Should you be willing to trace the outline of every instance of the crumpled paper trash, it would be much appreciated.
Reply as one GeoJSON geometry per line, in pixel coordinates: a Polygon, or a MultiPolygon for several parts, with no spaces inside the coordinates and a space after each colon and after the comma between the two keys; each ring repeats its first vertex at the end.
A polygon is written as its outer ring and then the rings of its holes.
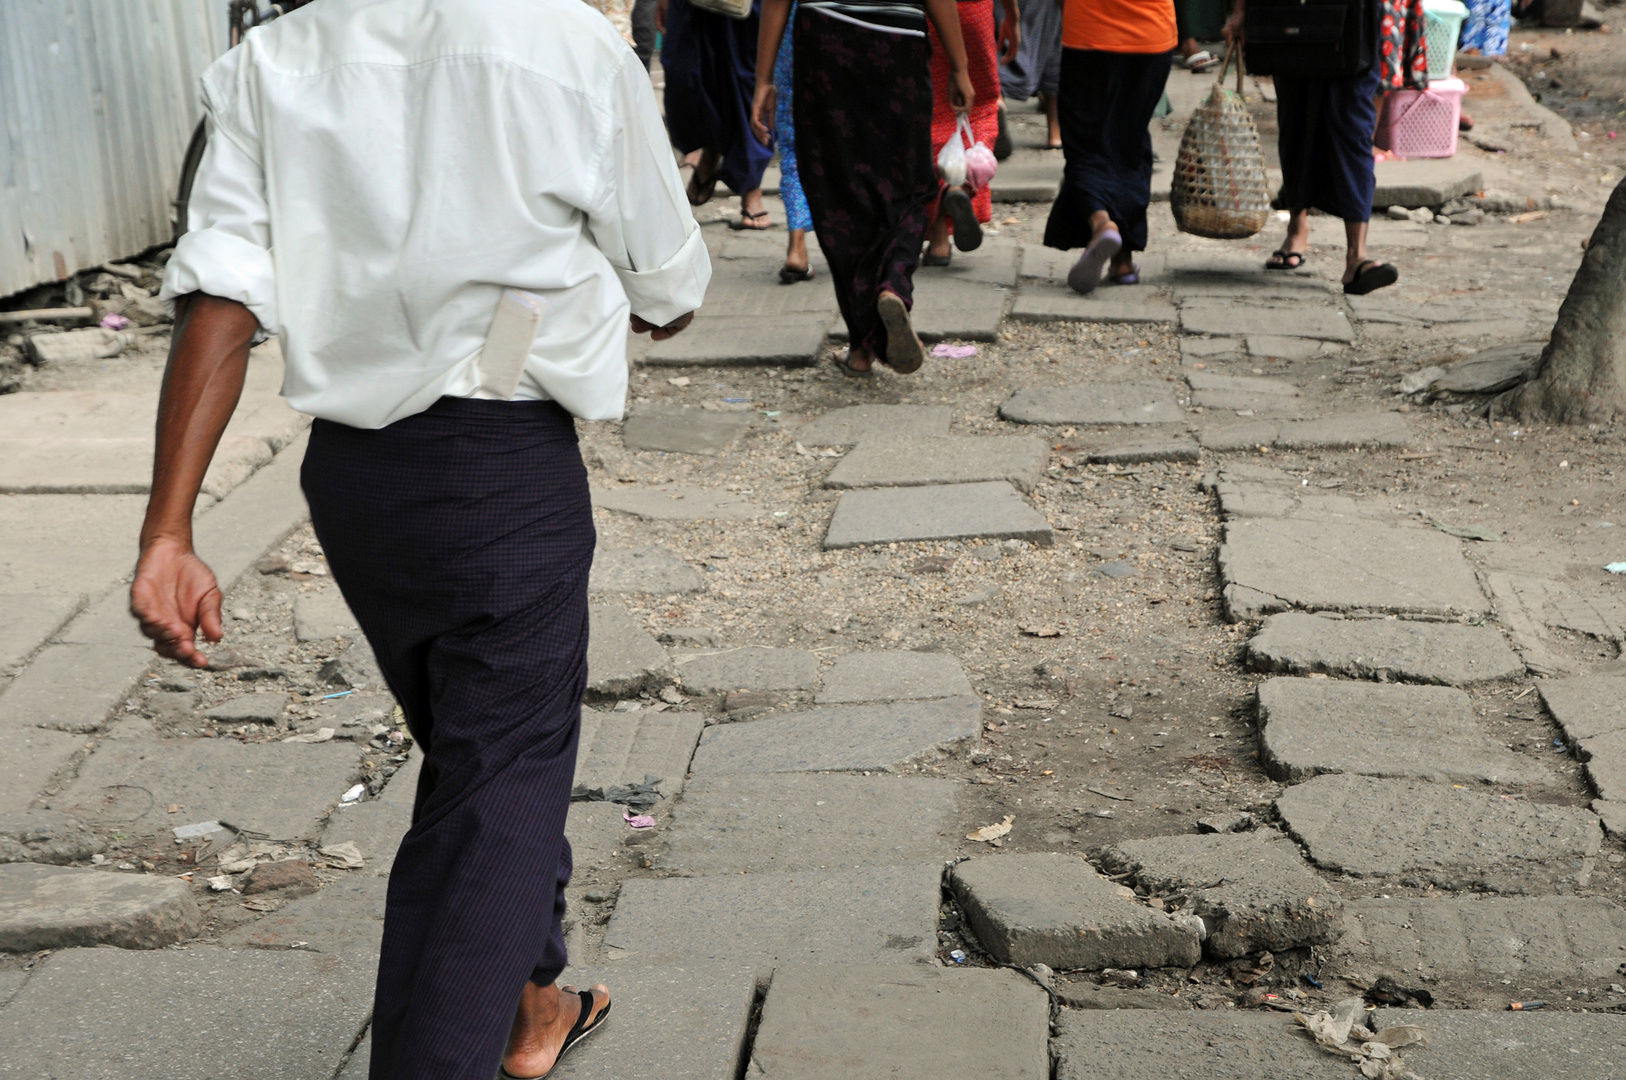
{"type": "Polygon", "coordinates": [[[1364,1019],[1365,1001],[1355,996],[1338,1002],[1331,1012],[1321,1011],[1311,1016],[1295,1011],[1294,1019],[1306,1029],[1323,1049],[1343,1056],[1355,1063],[1365,1080],[1422,1080],[1409,1070],[1394,1050],[1413,1044],[1427,1045],[1428,1037],[1425,1029],[1412,1025],[1395,1025],[1375,1033],[1356,1020],[1364,1019]]]}

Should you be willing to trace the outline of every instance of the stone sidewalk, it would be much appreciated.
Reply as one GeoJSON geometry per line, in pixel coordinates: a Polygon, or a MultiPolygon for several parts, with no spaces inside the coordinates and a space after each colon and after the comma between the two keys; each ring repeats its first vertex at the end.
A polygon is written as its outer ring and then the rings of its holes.
{"type": "MultiPolygon", "coordinates": [[[[1444,273],[1392,297],[1348,301],[1318,272],[1266,275],[1253,254],[1174,234],[1160,215],[1140,288],[1069,294],[1061,255],[1002,232],[946,271],[922,271],[917,315],[927,337],[996,344],[1015,334],[1127,323],[1175,336],[1170,364],[1111,378],[1086,350],[1014,388],[983,415],[954,400],[900,402],[885,384],[794,415],[725,390],[685,405],[636,390],[628,419],[585,442],[603,545],[594,562],[588,695],[568,831],[578,868],[569,890],[570,981],[610,983],[617,1016],[552,1074],[563,1078],[1110,1077],[1359,1076],[1355,1064],[1321,1050],[1278,1009],[1319,1010],[1353,994],[1377,1004],[1550,996],[1548,1012],[1385,1008],[1370,1023],[1422,1025],[1432,1041],[1402,1054],[1421,1076],[1596,1079],[1626,1070],[1626,908],[1590,891],[1601,867],[1618,867],[1626,801],[1626,739],[1616,713],[1620,677],[1562,651],[1576,624],[1618,643],[1626,617],[1510,561],[1492,572],[1441,510],[1426,517],[1277,466],[1281,454],[1355,451],[1400,462],[1419,439],[1410,419],[1299,372],[1403,340],[1473,348],[1516,340],[1550,325],[1556,294],[1477,299],[1444,273]],[[1085,556],[1079,532],[1042,490],[1058,476],[1114,476],[1171,462],[1200,466],[1214,530],[1213,591],[1210,612],[1235,624],[1236,666],[1260,673],[1240,771],[1275,783],[1264,805],[1189,826],[1161,812],[1149,832],[1089,849],[1009,843],[996,821],[965,834],[1010,712],[964,656],[828,637],[811,644],[677,621],[687,597],[719,597],[743,609],[769,601],[717,584],[729,551],[671,549],[678,530],[718,539],[775,530],[802,554],[868,552],[875,590],[945,572],[957,557],[1085,556]],[[1551,754],[1516,753],[1472,694],[1521,682],[1564,734],[1593,802],[1551,754]],[[804,470],[780,487],[746,481],[769,436],[804,470]],[[682,478],[630,483],[605,461],[700,462],[682,478]]],[[[13,647],[25,663],[0,698],[0,1076],[352,1079],[364,1076],[384,894],[421,763],[302,517],[297,417],[241,413],[255,464],[199,520],[199,545],[226,585],[231,639],[204,673],[153,663],[124,615],[117,561],[86,562],[83,606],[13,647]]],[[[638,375],[690,385],[731,366],[795,369],[823,355],[837,323],[829,284],[775,285],[781,239],[707,226],[717,281],[692,330],[660,346],[635,338],[638,375]]],[[[47,483],[139,491],[128,457],[150,402],[90,397],[60,412],[47,483]]],[[[1471,227],[1375,221],[1374,243],[1428,266],[1523,241],[1510,222],[1471,227]]],[[[1039,198],[1057,159],[1027,144],[1006,171],[1007,197],[1039,198]]],[[[8,496],[130,500],[84,512],[116,534],[139,494],[8,496]]],[[[111,558],[87,524],[37,534],[111,558]]],[[[1085,573],[1117,579],[1135,568],[1100,559],[1085,573]]],[[[992,592],[945,600],[973,617],[992,592]]],[[[746,556],[748,574],[773,570],[764,549],[746,556]]]]}

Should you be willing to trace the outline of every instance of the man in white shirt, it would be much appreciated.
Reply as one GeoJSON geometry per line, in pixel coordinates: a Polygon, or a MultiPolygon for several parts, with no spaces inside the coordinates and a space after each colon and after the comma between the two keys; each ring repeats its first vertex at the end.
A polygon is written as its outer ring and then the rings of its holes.
{"type": "Polygon", "coordinates": [[[425,754],[413,821],[391,872],[373,1024],[372,1080],[489,1080],[494,1070],[534,1078],[609,1015],[609,994],[554,985],[566,962],[560,925],[572,862],[564,833],[586,675],[587,581],[595,536],[573,418],[619,419],[626,395],[625,325],[664,339],[686,326],[711,275],[644,68],[601,15],[578,0],[324,0],[257,29],[202,76],[210,139],[162,293],[178,315],[159,417],[155,471],[131,607],[160,654],[203,667],[195,635],[220,640],[220,589],[191,547],[191,513],[206,467],[240,393],[252,342],[280,335],[289,404],[316,417],[301,479],[328,562],[425,754]]]}

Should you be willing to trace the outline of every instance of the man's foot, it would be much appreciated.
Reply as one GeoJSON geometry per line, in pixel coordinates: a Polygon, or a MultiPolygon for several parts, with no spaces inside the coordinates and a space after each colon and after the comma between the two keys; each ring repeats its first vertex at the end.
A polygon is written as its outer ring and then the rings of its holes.
{"type": "Polygon", "coordinates": [[[770,215],[766,208],[755,212],[743,211],[739,221],[729,226],[736,231],[756,231],[768,229],[772,227],[770,215]]]}
{"type": "Polygon", "coordinates": [[[832,356],[832,362],[848,377],[867,377],[872,374],[874,359],[867,349],[861,346],[855,346],[832,356]]]}
{"type": "Polygon", "coordinates": [[[1295,270],[1304,264],[1308,255],[1302,251],[1293,251],[1284,249],[1272,253],[1267,259],[1265,270],[1295,270]]]}
{"type": "Polygon", "coordinates": [[[877,302],[877,310],[887,334],[886,364],[899,374],[911,374],[922,366],[925,356],[924,348],[913,329],[908,307],[897,294],[883,289],[877,302]]]}
{"type": "Polygon", "coordinates": [[[718,172],[721,162],[721,155],[714,151],[707,149],[702,150],[694,166],[694,170],[686,190],[687,198],[693,206],[705,205],[713,197],[718,181],[718,172]]]}
{"type": "Polygon", "coordinates": [[[611,1005],[608,989],[602,984],[591,987],[592,1004],[586,1017],[582,1017],[582,999],[575,987],[552,985],[542,987],[526,982],[502,1061],[502,1068],[510,1076],[520,1078],[538,1078],[548,1074],[566,1048],[567,1040],[574,1032],[577,1040],[596,1029],[611,1005]]]}

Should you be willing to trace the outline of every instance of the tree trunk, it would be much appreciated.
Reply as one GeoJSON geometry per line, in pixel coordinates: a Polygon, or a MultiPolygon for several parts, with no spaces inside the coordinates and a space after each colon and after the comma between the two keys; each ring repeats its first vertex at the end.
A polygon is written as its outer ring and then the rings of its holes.
{"type": "Polygon", "coordinates": [[[1492,413],[1531,423],[1603,424],[1626,418],[1626,183],[1624,179],[1615,189],[1590,240],[1589,247],[1570,286],[1538,368],[1531,380],[1500,397],[1492,413]]]}

